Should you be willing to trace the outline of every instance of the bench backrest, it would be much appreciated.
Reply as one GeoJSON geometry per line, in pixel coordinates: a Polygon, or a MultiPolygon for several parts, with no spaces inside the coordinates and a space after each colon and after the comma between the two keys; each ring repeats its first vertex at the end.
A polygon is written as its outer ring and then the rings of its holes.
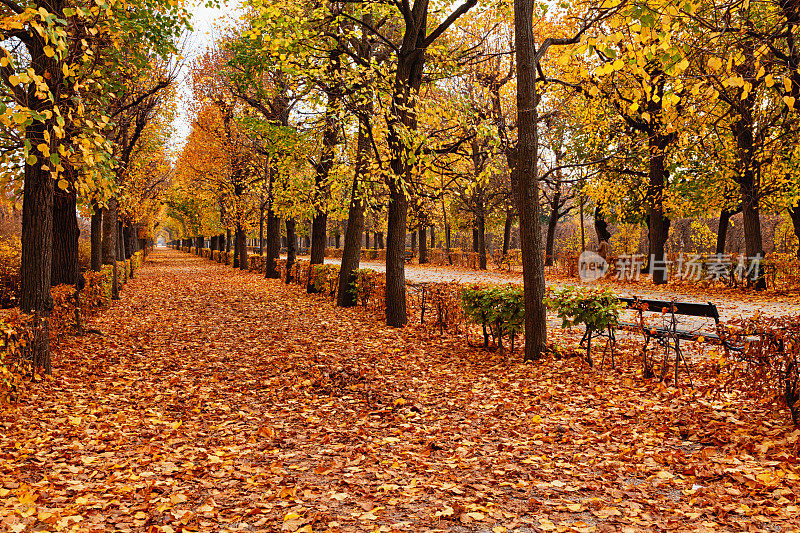
{"type": "Polygon", "coordinates": [[[627,304],[630,309],[640,309],[644,311],[661,313],[665,309],[670,312],[680,315],[694,316],[712,318],[719,321],[719,314],[716,306],[710,302],[706,303],[681,302],[673,301],[653,300],[636,298],[619,298],[620,301],[627,304]]]}

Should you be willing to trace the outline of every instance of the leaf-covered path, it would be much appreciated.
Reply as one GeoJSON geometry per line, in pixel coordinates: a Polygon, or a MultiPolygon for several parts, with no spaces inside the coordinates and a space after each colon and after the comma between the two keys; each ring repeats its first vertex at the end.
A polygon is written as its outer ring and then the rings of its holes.
{"type": "Polygon", "coordinates": [[[528,531],[797,530],[800,490],[797,460],[799,432],[787,427],[785,418],[762,420],[735,403],[639,380],[630,361],[613,370],[587,370],[577,358],[526,365],[467,347],[463,338],[438,338],[418,329],[388,329],[360,309],[337,310],[325,298],[305,296],[299,289],[174,251],[157,251],[115,304],[91,325],[104,333],[65,340],[54,359],[54,380],[29,388],[18,405],[3,408],[0,420],[0,530],[153,531],[393,531],[528,531]]]}

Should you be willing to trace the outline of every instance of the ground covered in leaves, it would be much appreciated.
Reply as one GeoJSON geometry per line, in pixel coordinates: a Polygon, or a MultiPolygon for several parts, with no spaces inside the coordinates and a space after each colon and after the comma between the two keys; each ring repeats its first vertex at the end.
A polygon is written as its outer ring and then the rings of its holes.
{"type": "Polygon", "coordinates": [[[622,355],[616,369],[588,369],[579,358],[549,359],[533,364],[468,347],[462,335],[440,337],[420,328],[390,329],[362,309],[338,310],[324,297],[304,295],[299,288],[174,251],[158,251],[125,289],[123,297],[90,325],[103,332],[64,340],[54,359],[53,380],[31,386],[16,405],[2,407],[0,422],[0,530],[19,531],[457,531],[797,531],[799,522],[800,468],[797,463],[800,435],[781,414],[761,414],[733,396],[717,394],[698,376],[698,389],[674,389],[637,376],[635,357],[622,355]]]}

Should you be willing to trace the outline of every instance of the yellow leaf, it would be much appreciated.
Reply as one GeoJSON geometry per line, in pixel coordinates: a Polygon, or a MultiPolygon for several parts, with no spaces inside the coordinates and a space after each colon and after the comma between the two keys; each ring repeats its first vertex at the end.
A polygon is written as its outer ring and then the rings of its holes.
{"type": "Polygon", "coordinates": [[[15,75],[11,75],[10,77],[9,75],[9,83],[13,86],[15,86],[20,83],[20,79],[19,77],[15,75]]]}
{"type": "Polygon", "coordinates": [[[571,504],[566,504],[566,507],[569,511],[574,512],[580,512],[582,508],[581,504],[575,503],[569,503],[571,504]]]}
{"type": "Polygon", "coordinates": [[[534,416],[531,421],[536,424],[538,424],[542,422],[542,420],[541,416],[537,414],[537,415],[534,416]]]}
{"type": "Polygon", "coordinates": [[[482,513],[478,512],[470,512],[465,515],[474,520],[479,521],[483,520],[486,516],[482,513]]]}
{"type": "Polygon", "coordinates": [[[83,496],[76,498],[75,503],[78,505],[87,505],[89,501],[90,500],[86,497],[83,496]]]}
{"type": "Polygon", "coordinates": [[[784,77],[783,82],[784,88],[787,93],[791,93],[792,89],[792,82],[789,76],[785,76],[787,77],[784,77]]]}
{"type": "Polygon", "coordinates": [[[791,109],[794,109],[795,102],[795,98],[790,96],[785,96],[784,95],[783,100],[787,106],[791,109]]]}
{"type": "Polygon", "coordinates": [[[13,118],[14,120],[17,124],[21,124],[25,122],[28,118],[28,116],[26,113],[18,112],[13,114],[13,118]]]}
{"type": "Polygon", "coordinates": [[[284,522],[295,519],[300,518],[300,515],[296,513],[292,512],[288,513],[287,513],[284,518],[284,522]]]}
{"type": "Polygon", "coordinates": [[[56,54],[54,50],[50,45],[46,46],[42,49],[47,57],[52,57],[56,54]]]}
{"type": "Polygon", "coordinates": [[[770,74],[766,76],[765,81],[765,85],[769,88],[773,86],[775,82],[774,78],[772,74],[770,74]]]}
{"type": "Polygon", "coordinates": [[[718,70],[722,65],[722,60],[716,57],[711,57],[713,58],[709,58],[707,63],[709,67],[713,70],[718,70]]]}

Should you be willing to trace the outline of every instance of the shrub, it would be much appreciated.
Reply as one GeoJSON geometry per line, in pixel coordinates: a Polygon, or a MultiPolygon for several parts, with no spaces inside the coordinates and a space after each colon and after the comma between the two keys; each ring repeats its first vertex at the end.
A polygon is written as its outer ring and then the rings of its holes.
{"type": "Polygon", "coordinates": [[[339,266],[330,264],[319,264],[312,267],[310,276],[311,276],[310,282],[313,283],[314,288],[318,293],[322,293],[335,296],[338,285],[339,266]]]}
{"type": "Polygon", "coordinates": [[[512,352],[515,336],[524,330],[524,306],[523,287],[512,285],[501,287],[484,287],[477,285],[471,285],[462,289],[461,298],[463,311],[466,318],[471,322],[482,325],[484,338],[484,347],[488,347],[490,335],[502,352],[503,348],[502,337],[509,337],[512,352]]]}
{"type": "Polygon", "coordinates": [[[21,243],[19,238],[15,236],[0,237],[0,308],[5,308],[14,307],[19,304],[20,290],[20,281],[21,243]]]}
{"type": "Polygon", "coordinates": [[[85,271],[91,269],[91,242],[88,240],[78,240],[78,265],[79,271],[85,271]]]}
{"type": "Polygon", "coordinates": [[[592,331],[600,331],[617,325],[619,320],[619,312],[626,307],[611,290],[604,288],[597,288],[566,286],[548,292],[544,300],[545,304],[557,313],[558,317],[562,319],[562,328],[583,324],[592,331]]]}
{"type": "Polygon", "coordinates": [[[350,291],[354,296],[357,302],[361,303],[364,308],[368,307],[370,301],[375,294],[376,288],[379,282],[379,273],[373,269],[361,268],[353,271],[354,278],[351,284],[350,291]]]}
{"type": "Polygon", "coordinates": [[[768,317],[758,317],[742,320],[736,325],[742,348],[741,357],[738,361],[727,361],[725,385],[743,392],[747,396],[767,406],[778,406],[787,409],[796,425],[800,425],[800,316],[768,317]]]}

